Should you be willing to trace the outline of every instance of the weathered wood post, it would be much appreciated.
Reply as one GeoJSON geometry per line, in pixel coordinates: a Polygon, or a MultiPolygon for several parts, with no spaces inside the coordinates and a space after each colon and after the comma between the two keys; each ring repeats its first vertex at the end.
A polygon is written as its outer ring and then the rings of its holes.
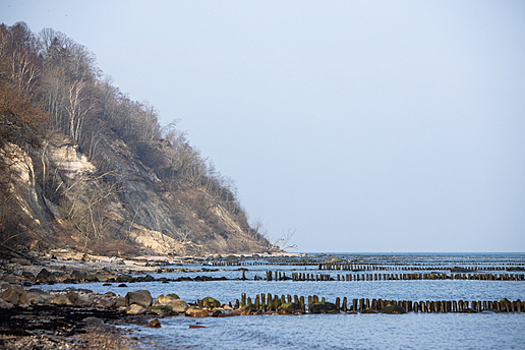
{"type": "Polygon", "coordinates": [[[245,306],[246,304],[246,294],[243,292],[241,295],[241,306],[245,306]]]}
{"type": "Polygon", "coordinates": [[[305,305],[305,301],[304,296],[301,296],[299,300],[299,303],[301,307],[302,312],[304,313],[306,310],[305,305]]]}
{"type": "Polygon", "coordinates": [[[347,297],[344,297],[343,299],[342,310],[343,312],[347,312],[347,297]]]}

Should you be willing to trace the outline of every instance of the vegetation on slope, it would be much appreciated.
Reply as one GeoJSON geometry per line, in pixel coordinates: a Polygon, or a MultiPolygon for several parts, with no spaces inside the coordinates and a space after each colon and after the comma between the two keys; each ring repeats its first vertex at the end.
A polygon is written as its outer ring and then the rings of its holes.
{"type": "Polygon", "coordinates": [[[111,83],[95,64],[95,55],[62,33],[47,28],[35,36],[24,22],[10,26],[0,25],[0,243],[10,245],[59,246],[112,255],[145,252],[146,246],[140,243],[146,233],[157,241],[165,242],[164,252],[178,255],[228,252],[265,251],[271,246],[258,230],[250,227],[244,210],[239,203],[233,181],[221,175],[187,140],[174,123],[161,127],[155,109],[132,100],[111,83]]]}

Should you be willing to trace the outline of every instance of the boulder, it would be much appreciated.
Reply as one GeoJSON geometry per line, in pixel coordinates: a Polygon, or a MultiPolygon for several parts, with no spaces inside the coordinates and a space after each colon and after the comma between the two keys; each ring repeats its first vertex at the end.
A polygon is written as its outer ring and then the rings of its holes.
{"type": "Polygon", "coordinates": [[[132,292],[128,292],[125,297],[126,302],[126,306],[129,306],[133,304],[137,304],[142,306],[145,308],[147,308],[152,305],[152,298],[150,292],[146,290],[137,290],[139,291],[132,292]]]}
{"type": "Polygon", "coordinates": [[[406,310],[402,307],[398,305],[390,303],[387,303],[380,311],[381,313],[390,314],[402,314],[406,313],[406,310]]]}
{"type": "Polygon", "coordinates": [[[309,307],[309,311],[311,314],[330,313],[339,313],[337,306],[333,303],[328,302],[324,301],[326,302],[322,302],[312,303],[309,307]]]}
{"type": "Polygon", "coordinates": [[[83,281],[87,279],[87,274],[77,270],[73,270],[70,275],[71,279],[73,279],[79,281],[83,281]]]}
{"type": "Polygon", "coordinates": [[[89,306],[93,303],[92,302],[80,296],[77,293],[71,292],[65,295],[70,300],[73,305],[78,306],[84,307],[89,306]]]}
{"type": "Polygon", "coordinates": [[[103,325],[103,321],[99,318],[95,317],[87,317],[83,319],[82,318],[82,322],[93,325],[97,326],[101,326],[103,325]]]}
{"type": "Polygon", "coordinates": [[[29,306],[30,302],[28,294],[22,287],[15,285],[11,285],[0,294],[0,299],[6,302],[17,305],[24,306],[29,306]]]}
{"type": "Polygon", "coordinates": [[[59,296],[51,300],[50,303],[58,305],[66,305],[68,306],[73,304],[69,299],[69,298],[64,295],[59,295],[59,296]]]}
{"type": "Polygon", "coordinates": [[[290,303],[286,303],[279,306],[278,311],[281,314],[293,314],[297,312],[301,311],[301,306],[295,303],[291,302],[290,303]]]}
{"type": "Polygon", "coordinates": [[[173,295],[177,296],[174,294],[170,294],[166,296],[165,296],[162,294],[157,297],[158,298],[154,301],[153,305],[166,305],[172,301],[179,300],[178,295],[176,299],[175,297],[174,299],[173,295]]]}
{"type": "Polygon", "coordinates": [[[136,304],[132,304],[127,311],[127,314],[134,315],[138,315],[146,313],[147,309],[140,305],[136,304]]]}
{"type": "Polygon", "coordinates": [[[113,305],[111,305],[115,308],[124,307],[126,306],[126,302],[125,298],[121,297],[118,297],[113,300],[113,305]]]}
{"type": "Polygon", "coordinates": [[[39,282],[43,283],[47,283],[56,281],[56,276],[48,271],[47,269],[43,268],[38,274],[35,279],[39,282]]]}
{"type": "Polygon", "coordinates": [[[169,305],[156,305],[149,308],[148,307],[148,312],[156,314],[160,316],[170,316],[173,312],[173,310],[171,306],[169,305]]]}
{"type": "MultiPolygon", "coordinates": [[[[102,298],[102,299],[97,300],[96,303],[97,306],[105,308],[109,308],[114,306],[114,301],[109,299],[102,298]]],[[[123,306],[125,305],[121,305],[119,306],[123,306]]]]}
{"type": "Polygon", "coordinates": [[[36,281],[36,277],[30,272],[26,271],[23,271],[21,275],[26,279],[30,281],[34,282],[36,281]]]}
{"type": "Polygon", "coordinates": [[[185,313],[185,316],[190,317],[209,317],[210,315],[204,310],[200,308],[196,307],[192,307],[188,309],[187,309],[185,313]]]}
{"type": "Polygon", "coordinates": [[[176,311],[179,313],[185,313],[189,308],[189,306],[185,301],[181,300],[176,300],[169,302],[168,306],[169,304],[175,312],[176,311]]]}
{"type": "Polygon", "coordinates": [[[360,312],[363,314],[375,314],[379,313],[377,311],[370,308],[367,308],[363,310],[360,312]]]}
{"type": "Polygon", "coordinates": [[[221,306],[220,302],[215,299],[211,297],[206,297],[200,301],[199,304],[200,307],[205,308],[211,309],[216,308],[221,306]]]}
{"type": "Polygon", "coordinates": [[[161,328],[161,325],[159,320],[158,319],[155,319],[151,320],[151,321],[147,323],[146,327],[155,328],[161,328]]]}

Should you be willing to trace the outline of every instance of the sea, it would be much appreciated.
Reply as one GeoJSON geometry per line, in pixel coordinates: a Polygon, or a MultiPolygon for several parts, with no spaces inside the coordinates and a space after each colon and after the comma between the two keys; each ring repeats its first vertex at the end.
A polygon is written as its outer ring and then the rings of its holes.
{"type": "MultiPolygon", "coordinates": [[[[127,283],[127,287],[118,287],[118,282],[106,287],[101,283],[44,285],[44,289],[86,288],[99,293],[113,292],[123,296],[128,292],[143,289],[148,289],[154,298],[162,294],[176,293],[182,299],[190,303],[210,296],[225,304],[237,302],[243,292],[254,300],[257,294],[317,296],[331,302],[345,297],[349,300],[362,298],[390,300],[431,301],[497,301],[503,298],[510,300],[525,300],[525,281],[453,280],[337,280],[337,275],[381,273],[401,274],[415,272],[407,269],[417,268],[419,273],[449,274],[452,266],[473,269],[478,273],[505,274],[524,274],[521,270],[525,265],[525,253],[393,253],[389,254],[353,253],[340,253],[326,254],[308,253],[308,261],[313,264],[305,266],[297,264],[305,257],[297,257],[286,260],[247,259],[239,266],[214,266],[209,260],[196,264],[175,265],[166,267],[199,270],[205,268],[206,272],[171,272],[155,273],[154,278],[169,278],[206,276],[228,278],[222,281],[201,281],[127,283]],[[278,271],[289,276],[293,273],[330,274],[334,281],[266,281],[266,271],[278,271]],[[316,262],[321,263],[330,257],[337,257],[358,271],[320,270],[316,262]],[[374,266],[383,270],[366,271],[367,266],[374,266]],[[485,270],[498,266],[498,271],[485,270]],[[242,272],[243,268],[246,280],[241,280],[242,272]],[[264,280],[254,280],[257,275],[264,280]]],[[[139,340],[138,349],[392,349],[525,349],[525,312],[502,312],[484,311],[480,313],[410,313],[393,315],[387,314],[345,314],[266,315],[192,319],[182,316],[160,318],[162,328],[156,329],[133,325],[122,326],[133,331],[132,335],[139,340]],[[204,328],[189,328],[193,324],[204,328]]]]}

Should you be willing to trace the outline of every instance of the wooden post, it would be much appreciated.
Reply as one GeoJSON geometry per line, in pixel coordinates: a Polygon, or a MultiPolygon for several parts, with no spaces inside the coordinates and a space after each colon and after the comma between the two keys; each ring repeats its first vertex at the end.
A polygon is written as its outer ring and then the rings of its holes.
{"type": "Polygon", "coordinates": [[[246,304],[246,295],[247,294],[243,293],[241,295],[241,306],[245,306],[246,304]]]}
{"type": "Polygon", "coordinates": [[[342,310],[343,312],[347,312],[347,297],[344,297],[343,299],[342,310]]]}

